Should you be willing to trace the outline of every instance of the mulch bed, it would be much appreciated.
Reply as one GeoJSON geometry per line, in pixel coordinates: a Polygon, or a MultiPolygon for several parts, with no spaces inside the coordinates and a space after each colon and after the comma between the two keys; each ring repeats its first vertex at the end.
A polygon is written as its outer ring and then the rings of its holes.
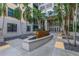
{"type": "Polygon", "coordinates": [[[75,46],[73,45],[75,44],[72,44],[64,43],[65,49],[77,52],[79,52],[79,45],[75,46]]]}
{"type": "Polygon", "coordinates": [[[74,46],[73,37],[72,36],[66,39],[65,35],[63,38],[63,40],[65,49],[77,52],[79,52],[79,43],[78,45],[79,41],[79,37],[76,37],[76,42],[77,40],[76,46],[74,46]],[[68,39],[70,42],[71,43],[68,43],[68,39]]]}

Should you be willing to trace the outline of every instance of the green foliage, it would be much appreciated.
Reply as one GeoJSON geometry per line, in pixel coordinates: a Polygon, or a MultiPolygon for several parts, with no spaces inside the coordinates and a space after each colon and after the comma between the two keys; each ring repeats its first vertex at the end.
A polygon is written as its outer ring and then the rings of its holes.
{"type": "Polygon", "coordinates": [[[32,8],[28,6],[28,3],[24,3],[25,10],[23,14],[24,19],[30,22],[42,20],[44,18],[42,13],[41,12],[41,11],[34,7],[32,8]],[[32,12],[33,9],[33,13],[32,12]],[[33,16],[31,15],[33,14],[33,16]]]}
{"type": "Polygon", "coordinates": [[[38,13],[36,8],[33,8],[33,19],[37,20],[38,18],[37,13],[38,13]]]}
{"type": "Polygon", "coordinates": [[[6,3],[3,3],[2,12],[4,17],[5,15],[6,17],[6,3]]]}
{"type": "Polygon", "coordinates": [[[33,10],[33,19],[38,20],[36,21],[43,20],[44,20],[45,17],[43,13],[41,13],[41,11],[34,7],[33,10]]]}
{"type": "Polygon", "coordinates": [[[31,9],[32,11],[31,7],[28,6],[28,3],[24,3],[24,6],[25,10],[23,14],[24,20],[31,22],[32,22],[32,15],[31,12],[32,14],[31,9]]]}
{"type": "Polygon", "coordinates": [[[79,32],[79,26],[77,22],[77,32],[79,32]]]}
{"type": "Polygon", "coordinates": [[[41,30],[45,30],[44,25],[43,22],[46,18],[44,14],[40,12],[42,11],[37,9],[38,8],[33,7],[33,16],[34,24],[38,24],[42,25],[44,26],[39,26],[41,27],[41,30]],[[38,22],[39,22],[40,23],[38,23],[38,22]]]}
{"type": "Polygon", "coordinates": [[[18,19],[19,21],[21,18],[21,11],[19,7],[15,9],[14,10],[14,17],[18,19]]]}
{"type": "Polygon", "coordinates": [[[54,6],[54,10],[56,14],[54,17],[55,21],[59,21],[60,24],[62,24],[62,11],[60,7],[61,7],[61,4],[59,3],[58,2],[57,6],[54,6]]]}
{"type": "Polygon", "coordinates": [[[0,17],[2,14],[2,3],[0,3],[0,17]]]}
{"type": "Polygon", "coordinates": [[[2,14],[2,12],[4,17],[6,14],[6,3],[1,3],[0,4],[0,17],[2,14]],[[1,5],[3,4],[3,6],[1,5]]]}
{"type": "MultiPolygon", "coordinates": [[[[73,24],[70,24],[69,29],[70,27],[69,31],[73,32],[73,24]]],[[[76,27],[76,29],[77,27],[76,32],[79,32],[79,27],[78,22],[76,27]]],[[[74,27],[75,27],[75,26],[74,25],[74,27]]]]}

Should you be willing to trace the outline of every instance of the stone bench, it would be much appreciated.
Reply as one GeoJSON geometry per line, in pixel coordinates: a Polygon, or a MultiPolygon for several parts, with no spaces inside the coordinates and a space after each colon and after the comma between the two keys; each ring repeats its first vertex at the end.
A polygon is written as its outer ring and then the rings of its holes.
{"type": "Polygon", "coordinates": [[[22,45],[23,49],[28,50],[26,51],[31,51],[41,46],[46,43],[50,40],[52,39],[53,35],[51,34],[49,35],[41,38],[37,38],[32,40],[33,36],[29,37],[25,39],[24,40],[22,45]]]}

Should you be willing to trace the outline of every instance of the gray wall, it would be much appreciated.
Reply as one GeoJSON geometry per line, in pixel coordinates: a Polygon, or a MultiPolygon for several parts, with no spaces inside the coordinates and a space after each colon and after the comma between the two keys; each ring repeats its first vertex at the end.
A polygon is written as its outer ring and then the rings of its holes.
{"type": "MultiPolygon", "coordinates": [[[[12,37],[16,36],[21,35],[20,25],[20,21],[17,20],[17,19],[10,17],[5,17],[4,20],[5,21],[4,24],[4,30],[3,28],[4,37],[12,37]],[[7,32],[7,23],[12,23],[17,24],[17,32],[7,32]]],[[[23,34],[26,34],[26,23],[22,23],[22,30],[23,34]]],[[[4,17],[0,17],[0,28],[2,28],[3,18],[4,17]]]]}

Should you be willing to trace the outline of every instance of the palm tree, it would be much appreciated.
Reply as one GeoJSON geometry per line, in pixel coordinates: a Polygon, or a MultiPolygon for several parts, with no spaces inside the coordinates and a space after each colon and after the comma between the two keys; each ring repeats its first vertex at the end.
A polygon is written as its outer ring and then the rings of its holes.
{"type": "Polygon", "coordinates": [[[77,20],[77,4],[72,3],[72,4],[64,4],[64,6],[65,8],[64,9],[65,9],[66,15],[68,17],[65,19],[65,25],[67,26],[65,27],[66,30],[65,32],[66,32],[66,35],[68,35],[69,32],[68,31],[69,31],[68,27],[69,27],[69,24],[66,23],[69,23],[70,20],[71,20],[71,19],[69,15],[72,14],[72,16],[71,17],[73,17],[72,19],[73,19],[73,32],[74,32],[73,40],[74,39],[74,46],[76,46],[76,30],[77,30],[77,26],[76,25],[78,25],[76,24],[77,23],[76,20],[77,20]],[[70,12],[71,10],[72,12],[70,12]],[[68,19],[68,20],[67,20],[68,19]]]}
{"type": "Polygon", "coordinates": [[[57,21],[61,24],[59,24],[62,28],[63,34],[65,31],[64,32],[65,26],[64,28],[65,24],[64,13],[64,8],[63,7],[64,5],[60,3],[56,4],[56,6],[54,8],[56,16],[55,19],[58,19],[55,21],[57,21]]]}
{"type": "Polygon", "coordinates": [[[64,13],[65,19],[64,18],[65,22],[65,27],[64,28],[66,36],[68,33],[68,26],[67,28],[68,24],[67,23],[68,19],[68,15],[67,11],[68,13],[67,4],[63,4],[64,8],[65,15],[64,13]]]}
{"type": "Polygon", "coordinates": [[[68,17],[68,32],[69,34],[69,30],[70,20],[70,7],[68,3],[67,7],[68,15],[67,13],[68,17]]]}
{"type": "MultiPolygon", "coordinates": [[[[75,4],[63,4],[64,8],[65,16],[64,14],[65,18],[64,21],[65,19],[65,28],[64,26],[65,29],[66,39],[69,34],[69,21],[71,20],[70,15],[71,14],[73,14],[73,31],[76,31],[76,29],[74,25],[75,25],[74,20],[74,18],[75,14],[74,16],[75,11],[75,7],[76,9],[75,4]],[[71,11],[73,12],[70,12],[71,11]]],[[[74,40],[75,44],[73,45],[76,45],[76,40],[74,35],[74,38],[75,42],[74,40]]],[[[71,17],[72,17],[72,16],[71,15],[71,17]]],[[[69,43],[69,40],[68,41],[69,43]]]]}
{"type": "Polygon", "coordinates": [[[39,26],[39,29],[43,30],[45,29],[41,26],[45,24],[41,23],[42,22],[43,22],[45,18],[44,16],[45,15],[41,13],[41,11],[34,7],[33,10],[33,19],[35,19],[35,22],[36,20],[39,26]]]}
{"type": "Polygon", "coordinates": [[[23,17],[25,21],[32,22],[32,10],[30,6],[29,8],[29,3],[25,3],[23,4],[25,9],[25,10],[23,14],[23,17]]]}
{"type": "Polygon", "coordinates": [[[2,10],[3,16],[3,23],[2,27],[3,35],[4,37],[4,25],[6,13],[6,3],[4,3],[3,6],[3,12],[2,10]]]}
{"type": "Polygon", "coordinates": [[[75,27],[74,32],[75,32],[74,37],[74,46],[76,46],[76,37],[77,25],[77,14],[78,4],[76,2],[75,8],[76,6],[75,12],[75,16],[74,21],[75,19],[75,25],[74,23],[75,27]]]}
{"type": "Polygon", "coordinates": [[[57,6],[54,7],[55,13],[56,14],[54,18],[58,23],[60,27],[62,24],[62,15],[61,4],[58,3],[57,6]]]}
{"type": "Polygon", "coordinates": [[[0,3],[0,16],[3,16],[3,19],[2,28],[0,29],[2,34],[1,38],[2,40],[0,42],[1,45],[4,45],[5,41],[4,43],[4,25],[6,13],[6,4],[2,3],[1,5],[0,3]]]}
{"type": "Polygon", "coordinates": [[[18,8],[14,9],[14,17],[19,20],[21,20],[21,12],[20,7],[16,7],[18,8]]]}
{"type": "MultiPolygon", "coordinates": [[[[1,2],[0,5],[0,16],[2,16],[2,8],[3,10],[2,6],[3,7],[1,2]]],[[[3,35],[0,39],[0,45],[3,40],[3,35]],[[1,41],[1,39],[2,39],[2,40],[1,41]]],[[[4,29],[0,28],[0,30],[3,34],[2,30],[4,29]]],[[[1,33],[0,32],[0,34],[1,34],[1,33]]]]}
{"type": "Polygon", "coordinates": [[[21,36],[23,34],[22,29],[21,18],[22,10],[21,12],[20,5],[19,3],[19,8],[18,6],[15,10],[14,8],[14,17],[19,20],[20,20],[20,24],[21,36]]]}
{"type": "Polygon", "coordinates": [[[32,9],[29,5],[29,3],[24,3],[23,6],[24,4],[24,8],[23,17],[26,22],[26,27],[27,25],[27,20],[29,24],[30,22],[32,24],[33,23],[32,20],[33,20],[32,13],[32,9]]]}
{"type": "Polygon", "coordinates": [[[74,45],[76,46],[76,36],[75,38],[76,34],[77,26],[77,20],[76,22],[77,18],[77,12],[78,4],[72,3],[68,4],[70,3],[65,3],[61,4],[59,6],[59,3],[57,8],[58,8],[57,10],[56,8],[57,12],[56,10],[57,14],[61,9],[61,16],[63,16],[62,19],[63,23],[64,27],[63,25],[65,31],[64,31],[66,35],[66,38],[68,34],[69,36],[69,30],[70,24],[69,26],[70,21],[74,20],[73,21],[73,32],[75,33],[73,37],[74,41],[74,45]],[[58,7],[61,7],[59,11],[59,9],[58,7]],[[64,11],[64,15],[63,13],[64,11]]]}
{"type": "Polygon", "coordinates": [[[71,16],[73,20],[73,31],[74,35],[73,36],[74,42],[74,46],[76,46],[76,36],[77,24],[76,25],[77,21],[76,22],[77,18],[77,6],[78,8],[77,4],[73,3],[71,5],[70,3],[70,8],[72,12],[69,14],[73,14],[71,16]]]}

